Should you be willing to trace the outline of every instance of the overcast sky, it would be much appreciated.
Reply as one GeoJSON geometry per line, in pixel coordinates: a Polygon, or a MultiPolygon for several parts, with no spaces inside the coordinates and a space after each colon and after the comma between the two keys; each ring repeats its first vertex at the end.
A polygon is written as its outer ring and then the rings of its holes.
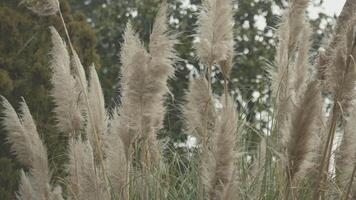
{"type": "Polygon", "coordinates": [[[317,13],[321,12],[322,11],[330,15],[331,16],[338,15],[341,11],[344,4],[346,0],[324,0],[324,3],[322,7],[320,8],[313,7],[309,9],[311,15],[317,17],[317,13]]]}

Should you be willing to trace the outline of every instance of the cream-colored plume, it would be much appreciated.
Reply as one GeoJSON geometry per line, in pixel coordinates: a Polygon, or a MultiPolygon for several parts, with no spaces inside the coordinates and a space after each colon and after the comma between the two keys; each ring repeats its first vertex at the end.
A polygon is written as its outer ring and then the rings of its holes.
{"type": "MultiPolygon", "coordinates": [[[[336,176],[340,190],[346,192],[348,186],[352,176],[353,170],[356,164],[356,150],[355,146],[356,138],[355,124],[356,120],[356,109],[352,109],[351,116],[347,119],[346,124],[342,138],[341,144],[338,150],[337,150],[335,166],[336,170],[336,176]]],[[[356,192],[356,184],[354,183],[351,191],[356,192]]]]}
{"type": "Polygon", "coordinates": [[[16,195],[16,198],[19,200],[28,200],[35,199],[37,195],[32,187],[31,180],[30,182],[30,177],[27,175],[25,173],[22,169],[21,171],[21,176],[19,190],[16,195]]]}
{"type": "Polygon", "coordinates": [[[57,126],[60,131],[70,136],[77,135],[79,131],[83,128],[83,122],[84,120],[82,116],[83,102],[83,95],[74,78],[71,74],[70,63],[70,58],[68,54],[67,49],[64,42],[54,27],[50,27],[51,32],[52,36],[52,43],[53,45],[51,53],[52,57],[51,65],[52,73],[51,82],[53,86],[51,90],[51,94],[54,99],[55,105],[54,111],[56,115],[57,122],[57,126]]]}
{"type": "Polygon", "coordinates": [[[129,164],[127,161],[125,154],[125,148],[120,136],[116,131],[118,126],[119,126],[118,121],[119,115],[116,109],[113,114],[113,118],[110,122],[110,126],[109,133],[106,135],[104,140],[106,149],[105,150],[107,158],[106,161],[108,172],[109,178],[113,192],[115,193],[117,197],[121,199],[125,193],[124,190],[128,180],[128,176],[129,164]]]}
{"type": "Polygon", "coordinates": [[[189,89],[186,95],[186,103],[184,106],[183,111],[185,120],[190,131],[192,133],[197,137],[199,143],[206,143],[211,136],[214,129],[215,123],[215,111],[213,99],[212,95],[208,88],[208,84],[206,78],[198,78],[190,81],[189,89]]]}
{"type": "Polygon", "coordinates": [[[356,23],[356,14],[353,15],[353,20],[343,28],[337,38],[337,42],[334,47],[328,59],[330,61],[325,67],[325,72],[324,72],[326,81],[324,82],[328,90],[333,94],[335,99],[341,107],[342,112],[348,112],[350,107],[351,103],[355,97],[355,90],[356,76],[355,63],[354,59],[356,56],[356,51],[355,47],[356,41],[354,24],[356,23]]]}
{"type": "Polygon", "coordinates": [[[285,145],[287,154],[288,164],[288,176],[290,180],[294,183],[299,179],[304,178],[310,168],[311,163],[315,160],[314,156],[317,149],[316,148],[318,143],[317,139],[318,129],[318,120],[319,120],[322,108],[321,103],[321,94],[319,86],[316,82],[313,82],[308,84],[305,92],[295,101],[292,109],[291,110],[291,117],[290,121],[288,125],[288,129],[283,130],[290,136],[285,145]]]}
{"type": "MultiPolygon", "coordinates": [[[[107,123],[108,118],[107,113],[105,107],[104,97],[100,82],[94,64],[90,68],[90,73],[89,88],[88,95],[89,103],[92,113],[93,122],[88,121],[86,133],[93,148],[94,152],[94,157],[97,162],[100,158],[99,153],[100,153],[96,146],[95,137],[96,132],[102,142],[103,138],[107,131],[108,121],[107,123]],[[94,132],[93,127],[95,130],[94,132]]],[[[103,145],[101,142],[101,149],[103,149],[103,145]]]]}
{"type": "MultiPolygon", "coordinates": [[[[234,46],[233,33],[233,28],[234,24],[233,13],[232,9],[233,7],[231,0],[204,0],[198,17],[198,23],[197,21],[198,28],[196,37],[199,38],[199,42],[195,43],[195,48],[198,56],[201,62],[208,65],[217,64],[224,61],[230,62],[233,57],[234,46]]],[[[227,75],[231,69],[226,69],[227,75]]]]}
{"type": "Polygon", "coordinates": [[[23,182],[18,195],[24,198],[32,193],[30,188],[34,191],[33,194],[37,197],[34,199],[45,200],[61,199],[61,192],[56,189],[52,190],[50,183],[51,177],[47,159],[47,151],[38,134],[36,126],[25,101],[22,102],[20,107],[21,113],[21,119],[17,114],[13,108],[5,98],[2,98],[2,104],[4,108],[2,123],[7,134],[7,139],[11,145],[11,149],[16,155],[19,161],[30,169],[31,179],[22,177],[23,182]],[[29,181],[32,187],[28,186],[29,181]]]}
{"type": "Polygon", "coordinates": [[[94,161],[93,149],[88,141],[85,142],[80,139],[76,141],[73,138],[69,143],[69,162],[68,169],[70,176],[70,192],[73,198],[73,199],[84,200],[109,200],[110,198],[108,195],[105,180],[102,179],[98,171],[95,166],[94,161]]]}
{"type": "Polygon", "coordinates": [[[228,190],[230,186],[235,180],[233,174],[234,170],[235,154],[234,148],[235,148],[237,126],[238,124],[238,118],[234,102],[230,95],[229,97],[228,95],[227,102],[223,102],[224,107],[218,116],[212,143],[213,153],[215,163],[213,164],[214,168],[211,172],[210,187],[210,199],[219,199],[223,200],[229,191],[228,190]]]}
{"type": "Polygon", "coordinates": [[[165,111],[163,106],[164,96],[168,91],[167,84],[168,78],[174,76],[174,71],[173,64],[175,56],[173,48],[176,42],[175,38],[167,33],[167,24],[166,5],[162,5],[157,15],[152,34],[150,35],[149,54],[144,48],[136,34],[134,32],[130,23],[127,26],[124,36],[124,42],[121,53],[122,65],[122,80],[121,78],[122,96],[121,105],[119,109],[119,114],[118,121],[115,125],[125,147],[127,157],[130,151],[130,146],[136,138],[142,138],[149,144],[147,147],[150,153],[149,157],[156,163],[159,157],[159,146],[156,140],[156,133],[162,127],[162,123],[165,111]]]}

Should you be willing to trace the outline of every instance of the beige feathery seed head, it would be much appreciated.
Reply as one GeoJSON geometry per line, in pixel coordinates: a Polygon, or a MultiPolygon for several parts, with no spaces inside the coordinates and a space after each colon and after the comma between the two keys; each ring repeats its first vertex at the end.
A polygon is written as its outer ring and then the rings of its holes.
{"type": "MultiPolygon", "coordinates": [[[[335,165],[338,184],[341,191],[344,191],[349,183],[350,179],[352,176],[353,169],[356,163],[355,164],[356,156],[356,149],[354,143],[355,145],[356,139],[355,129],[356,113],[356,109],[354,108],[351,113],[351,116],[347,119],[345,128],[340,147],[338,148],[336,156],[336,160],[335,165]]],[[[356,188],[354,185],[352,188],[354,192],[356,192],[356,188]]]]}
{"type": "Polygon", "coordinates": [[[94,164],[93,150],[89,142],[85,141],[72,139],[69,143],[69,166],[68,166],[71,191],[70,191],[75,199],[82,200],[108,200],[109,198],[107,194],[104,181],[102,177],[100,177],[94,164]]]}
{"type": "Polygon", "coordinates": [[[346,0],[346,1],[341,12],[337,18],[336,24],[334,30],[329,42],[325,46],[325,50],[324,52],[320,52],[319,58],[318,69],[318,77],[322,82],[324,85],[322,86],[328,87],[327,84],[328,83],[325,79],[325,71],[328,66],[332,61],[332,54],[335,53],[335,49],[338,45],[338,43],[340,39],[344,33],[345,29],[345,27],[347,27],[351,24],[353,24],[354,18],[354,13],[356,13],[356,1],[354,0],[346,0]]]}
{"type": "Polygon", "coordinates": [[[214,135],[213,146],[213,153],[216,163],[214,164],[215,168],[212,172],[211,187],[210,193],[211,199],[220,199],[222,200],[229,187],[232,180],[234,168],[234,150],[236,138],[236,133],[238,124],[238,120],[235,105],[233,99],[228,95],[227,101],[222,104],[225,105],[222,110],[219,114],[215,129],[214,135]]]}
{"type": "Polygon", "coordinates": [[[50,187],[51,173],[48,164],[47,150],[46,149],[38,134],[35,123],[32,117],[28,107],[25,101],[23,100],[20,107],[21,113],[21,119],[23,127],[26,132],[30,137],[29,149],[27,149],[31,157],[31,174],[33,178],[33,187],[36,193],[44,198],[51,198],[52,192],[50,187]]]}
{"type": "Polygon", "coordinates": [[[60,186],[56,186],[52,189],[51,194],[49,199],[54,200],[64,200],[63,195],[62,188],[60,186]]]}
{"type": "Polygon", "coordinates": [[[100,82],[94,65],[93,64],[90,68],[90,72],[89,89],[88,94],[89,104],[91,108],[94,125],[91,121],[86,122],[88,123],[86,127],[87,128],[86,133],[89,140],[91,144],[94,148],[94,154],[95,160],[99,160],[99,152],[95,144],[95,133],[98,133],[98,137],[99,137],[101,141],[103,137],[107,130],[108,122],[107,123],[108,118],[107,113],[105,107],[104,97],[100,82]],[[95,128],[95,131],[92,129],[95,128]]]}
{"type": "Polygon", "coordinates": [[[330,57],[328,59],[330,62],[326,65],[325,70],[325,83],[328,90],[334,94],[336,99],[341,106],[342,112],[347,112],[353,99],[355,98],[355,92],[356,74],[355,63],[354,59],[356,56],[356,50],[353,46],[355,43],[354,25],[356,21],[356,15],[352,22],[346,27],[344,27],[337,39],[337,42],[335,43],[335,47],[331,53],[330,57]]]}
{"type": "Polygon", "coordinates": [[[135,139],[142,138],[147,139],[149,145],[150,157],[154,160],[159,157],[158,152],[158,145],[156,137],[156,133],[162,126],[163,117],[165,112],[163,105],[164,96],[168,91],[167,82],[168,78],[174,76],[174,70],[173,65],[175,57],[174,48],[176,41],[175,37],[167,33],[168,28],[167,21],[166,6],[164,3],[158,12],[151,36],[150,35],[149,54],[146,50],[133,30],[130,23],[127,25],[124,36],[124,41],[121,52],[121,75],[122,101],[119,110],[118,122],[114,123],[125,147],[126,157],[129,153],[131,144],[135,139]]]}
{"type": "Polygon", "coordinates": [[[308,84],[307,88],[304,94],[300,94],[301,96],[299,100],[295,102],[295,104],[291,112],[292,112],[290,121],[288,125],[288,130],[282,130],[289,134],[289,138],[285,145],[288,161],[288,166],[290,179],[291,179],[293,183],[296,179],[303,178],[307,174],[309,163],[313,161],[314,157],[315,146],[317,146],[317,132],[318,127],[316,125],[319,118],[321,107],[321,95],[320,90],[318,85],[315,81],[308,84]]]}
{"type": "Polygon", "coordinates": [[[66,47],[64,42],[54,27],[50,27],[51,32],[52,36],[52,43],[53,45],[51,53],[52,57],[51,65],[50,65],[52,72],[51,82],[53,86],[51,90],[51,95],[54,99],[55,106],[54,111],[56,115],[57,122],[57,126],[60,131],[66,134],[70,135],[75,133],[82,129],[84,119],[81,114],[83,106],[83,100],[82,102],[83,95],[78,87],[75,78],[71,75],[70,64],[70,58],[66,47]]]}
{"type": "Polygon", "coordinates": [[[71,63],[73,69],[73,73],[79,84],[79,88],[83,89],[82,90],[82,92],[87,92],[87,87],[88,83],[87,82],[84,68],[80,60],[78,55],[75,50],[73,50],[73,54],[72,58],[71,63]]]}
{"type": "Polygon", "coordinates": [[[207,80],[204,78],[198,78],[190,81],[189,89],[185,97],[187,102],[184,106],[183,110],[185,121],[191,133],[192,133],[198,138],[199,142],[203,142],[203,140],[207,140],[209,136],[208,131],[214,130],[215,118],[215,110],[213,102],[213,98],[211,93],[209,90],[207,80]]]}
{"type": "Polygon", "coordinates": [[[290,15],[285,19],[285,23],[288,23],[288,28],[287,32],[289,32],[288,36],[288,49],[289,55],[297,46],[296,42],[297,43],[299,39],[301,33],[306,22],[305,16],[306,8],[308,7],[310,0],[293,0],[291,5],[286,15],[290,15]]]}
{"type": "Polygon", "coordinates": [[[293,87],[297,96],[305,91],[308,82],[311,76],[310,73],[310,53],[312,42],[311,38],[312,32],[310,25],[311,24],[305,23],[303,27],[300,28],[302,28],[300,37],[302,38],[298,41],[298,49],[296,53],[295,63],[293,63],[293,72],[295,75],[293,78],[293,87]]]}
{"type": "MultiPolygon", "coordinates": [[[[231,0],[204,0],[199,14],[197,23],[198,27],[196,37],[199,38],[199,42],[195,43],[195,48],[197,52],[199,58],[202,63],[207,64],[211,64],[218,63],[224,61],[230,62],[233,57],[234,46],[233,33],[234,22],[233,17],[233,12],[232,10],[233,6],[231,0]]],[[[225,71],[231,71],[226,69],[225,71]]]]}
{"type": "MultiPolygon", "coordinates": [[[[327,48],[325,53],[327,57],[328,57],[333,54],[333,49],[336,47],[340,36],[343,35],[344,29],[351,24],[354,19],[354,14],[356,11],[356,1],[354,0],[346,0],[346,1],[342,10],[339,16],[338,16],[334,32],[333,36],[327,48]]],[[[329,62],[331,61],[327,61],[325,62],[329,62]]]]}
{"type": "Polygon", "coordinates": [[[2,123],[1,123],[4,127],[4,129],[7,133],[7,140],[11,145],[11,151],[16,154],[17,159],[22,163],[27,166],[31,166],[32,162],[32,158],[31,151],[28,151],[28,149],[33,148],[31,143],[31,139],[29,134],[26,134],[21,122],[17,114],[14,109],[10,104],[5,98],[1,96],[2,101],[3,113],[2,123]]]}
{"type": "Polygon", "coordinates": [[[144,93],[150,93],[146,89],[146,75],[148,59],[148,54],[142,46],[138,37],[133,31],[129,22],[125,31],[124,37],[124,41],[121,52],[121,60],[122,64],[121,71],[122,78],[121,79],[121,91],[122,100],[119,110],[119,115],[115,118],[116,122],[114,124],[116,131],[120,136],[125,147],[125,153],[128,159],[130,151],[130,147],[135,138],[139,136],[142,132],[141,122],[143,117],[143,109],[147,108],[143,103],[148,101],[152,102],[151,97],[143,98],[144,93]]]}
{"type": "MultiPolygon", "coordinates": [[[[228,185],[222,197],[223,200],[240,200],[241,198],[238,191],[239,185],[238,177],[237,175],[237,171],[238,170],[234,169],[232,176],[228,185]]],[[[236,169],[236,166],[235,167],[236,169]]]]}
{"type": "Polygon", "coordinates": [[[170,34],[168,33],[167,12],[167,7],[166,3],[163,3],[160,8],[155,19],[151,35],[150,34],[149,52],[151,56],[150,64],[152,69],[152,73],[159,74],[156,76],[164,79],[160,80],[165,84],[167,79],[174,76],[174,68],[173,66],[176,59],[176,53],[174,47],[177,43],[176,35],[170,34]]]}
{"type": "Polygon", "coordinates": [[[83,171],[85,166],[84,161],[85,156],[84,153],[83,146],[81,141],[77,142],[74,138],[71,138],[69,142],[69,153],[68,151],[69,158],[69,163],[67,167],[67,168],[69,175],[69,194],[75,198],[73,199],[78,199],[82,196],[81,189],[83,182],[84,182],[82,174],[83,174],[82,169],[83,171]]]}
{"type": "MultiPolygon", "coordinates": [[[[2,104],[4,108],[4,117],[1,122],[4,124],[5,130],[7,133],[7,139],[10,144],[11,142],[11,149],[16,155],[20,162],[30,168],[30,171],[32,179],[30,181],[33,190],[39,199],[48,199],[52,200],[53,192],[50,186],[51,173],[48,166],[47,155],[46,149],[39,136],[36,127],[29,110],[27,105],[24,100],[20,105],[21,114],[21,118],[19,118],[14,109],[4,97],[2,104]]],[[[61,194],[54,196],[60,197],[61,194]]]]}
{"type": "Polygon", "coordinates": [[[21,176],[19,190],[16,195],[16,198],[19,200],[28,200],[37,199],[36,194],[32,187],[31,180],[30,182],[30,177],[26,175],[24,171],[22,169],[21,171],[21,176]]]}
{"type": "MultiPolygon", "coordinates": [[[[298,42],[302,39],[301,37],[302,33],[306,34],[307,29],[308,25],[305,19],[305,9],[307,8],[309,1],[307,0],[294,0],[288,10],[284,14],[278,29],[277,32],[278,40],[278,44],[276,49],[275,64],[277,68],[269,70],[272,80],[272,95],[278,99],[284,99],[291,95],[288,93],[287,88],[292,87],[288,85],[291,84],[291,79],[293,79],[288,72],[291,67],[289,63],[295,59],[295,52],[298,48],[298,42]],[[283,96],[279,98],[280,94],[283,96]]],[[[308,50],[308,45],[304,50],[308,50]]],[[[303,45],[304,40],[301,42],[303,45]]]]}
{"type": "Polygon", "coordinates": [[[277,32],[278,40],[278,44],[276,49],[275,62],[275,68],[270,68],[269,73],[272,80],[272,96],[275,100],[277,126],[281,136],[282,145],[289,141],[290,134],[288,130],[290,121],[295,99],[303,94],[309,77],[309,66],[308,54],[310,47],[310,30],[308,22],[306,22],[305,11],[309,1],[305,0],[294,0],[288,10],[284,14],[277,32]]]}
{"type": "Polygon", "coordinates": [[[114,193],[121,197],[122,192],[127,181],[127,176],[128,164],[125,153],[124,145],[121,139],[119,134],[116,132],[118,124],[118,120],[115,119],[119,117],[116,109],[113,114],[114,116],[110,123],[112,127],[109,129],[109,133],[105,135],[104,139],[106,148],[105,151],[107,155],[107,159],[106,159],[108,170],[109,178],[111,185],[112,189],[114,193]]]}
{"type": "Polygon", "coordinates": [[[133,56],[139,51],[143,48],[139,38],[136,33],[133,29],[131,22],[128,22],[126,26],[123,38],[124,38],[124,42],[122,45],[120,55],[120,60],[122,65],[121,70],[121,74],[122,82],[121,80],[122,87],[124,87],[126,83],[127,84],[129,76],[130,70],[130,66],[133,60],[133,56]]]}
{"type": "Polygon", "coordinates": [[[59,10],[59,4],[58,0],[22,0],[20,4],[23,4],[29,9],[33,12],[41,16],[45,16],[52,15],[56,14],[59,10]]]}

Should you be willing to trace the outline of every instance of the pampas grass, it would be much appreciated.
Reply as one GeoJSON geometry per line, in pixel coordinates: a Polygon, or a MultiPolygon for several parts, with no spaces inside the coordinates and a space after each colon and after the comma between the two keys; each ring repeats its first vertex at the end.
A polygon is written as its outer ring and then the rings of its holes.
{"type": "Polygon", "coordinates": [[[83,95],[77,85],[75,78],[72,76],[70,64],[70,58],[66,48],[65,44],[60,36],[56,30],[51,26],[52,41],[53,47],[51,53],[52,57],[52,61],[50,66],[53,74],[51,80],[53,87],[51,91],[51,96],[53,97],[55,105],[54,112],[56,117],[58,130],[71,137],[77,135],[82,128],[83,127],[84,119],[82,115],[83,106],[83,95]]]}
{"type": "MultiPolygon", "coordinates": [[[[340,190],[345,192],[347,189],[349,182],[353,176],[353,171],[355,164],[356,149],[355,149],[353,144],[356,139],[356,135],[354,130],[355,114],[355,110],[352,110],[351,115],[347,120],[341,144],[338,150],[336,157],[336,163],[335,169],[336,167],[336,172],[338,175],[338,184],[340,188],[340,190]]],[[[355,185],[353,185],[352,188],[353,194],[355,191],[355,185]]]]}
{"type": "Polygon", "coordinates": [[[354,100],[355,84],[355,66],[354,61],[356,41],[354,34],[354,29],[355,17],[353,13],[351,17],[350,24],[345,25],[341,30],[337,37],[337,41],[333,50],[333,51],[327,60],[329,60],[328,64],[325,67],[325,77],[326,81],[324,83],[333,96],[333,108],[330,115],[330,120],[329,129],[321,163],[319,185],[319,189],[317,194],[321,199],[325,195],[322,191],[322,184],[327,181],[327,172],[329,169],[333,143],[335,136],[337,123],[344,118],[342,116],[350,111],[351,102],[354,100]]]}
{"type": "Polygon", "coordinates": [[[229,95],[227,102],[223,102],[224,106],[222,110],[219,114],[215,129],[214,143],[212,144],[214,161],[213,166],[216,168],[211,172],[210,189],[211,187],[210,193],[211,199],[227,199],[230,193],[229,189],[235,180],[233,175],[234,169],[234,163],[235,159],[234,156],[236,152],[234,151],[236,138],[237,125],[237,114],[235,110],[236,109],[232,99],[229,95]]]}
{"type": "Polygon", "coordinates": [[[75,141],[73,140],[69,142],[69,155],[70,155],[68,168],[70,176],[70,187],[73,198],[81,200],[89,199],[93,200],[97,200],[101,199],[105,200],[109,200],[111,196],[108,196],[105,182],[101,176],[98,176],[98,171],[95,166],[94,161],[93,149],[88,141],[84,141],[80,140],[75,141]]]}
{"type": "Polygon", "coordinates": [[[38,199],[43,200],[48,199],[53,200],[62,199],[61,190],[54,187],[52,188],[50,183],[51,175],[47,159],[47,151],[38,134],[35,124],[25,101],[22,101],[20,108],[21,112],[21,117],[18,116],[14,109],[6,99],[2,97],[2,105],[4,108],[3,112],[4,116],[2,122],[8,134],[7,139],[11,146],[13,152],[21,163],[30,168],[30,176],[22,172],[20,189],[18,195],[18,199],[38,199]]]}
{"type": "MultiPolygon", "coordinates": [[[[63,18],[61,18],[65,29],[69,48],[55,29],[50,27],[52,44],[50,68],[52,72],[51,82],[53,87],[50,92],[55,106],[52,110],[56,120],[55,128],[68,139],[68,162],[65,166],[67,174],[63,179],[53,178],[47,156],[47,152],[25,101],[20,102],[19,115],[6,99],[2,98],[2,114],[1,123],[7,134],[7,139],[16,158],[29,170],[21,170],[17,199],[44,199],[48,200],[75,199],[107,200],[112,199],[196,199],[203,200],[264,199],[268,200],[281,199],[289,200],[302,199],[354,199],[355,188],[354,177],[356,172],[353,122],[355,118],[355,36],[354,32],[355,18],[355,1],[348,0],[337,22],[334,35],[325,53],[320,54],[320,61],[317,65],[312,55],[313,31],[305,15],[309,0],[292,0],[283,15],[276,33],[278,44],[276,48],[275,67],[268,70],[271,78],[272,104],[268,131],[258,130],[238,115],[235,97],[229,93],[228,83],[234,60],[234,37],[233,2],[229,0],[204,0],[198,15],[195,48],[198,60],[206,69],[191,80],[181,107],[186,131],[190,139],[196,139],[197,143],[188,148],[186,143],[174,143],[175,147],[184,148],[184,154],[163,144],[156,136],[163,126],[166,110],[165,101],[169,91],[168,80],[174,77],[175,70],[174,65],[178,58],[174,48],[177,43],[177,34],[170,31],[168,25],[167,3],[163,3],[158,10],[147,45],[143,44],[131,23],[127,23],[120,55],[121,69],[121,103],[111,110],[106,108],[100,80],[94,66],[90,66],[88,80],[79,58],[71,43],[63,18]],[[223,95],[219,96],[211,87],[212,65],[216,65],[221,72],[224,86],[223,95]],[[333,101],[333,107],[327,119],[323,110],[323,90],[329,92],[333,101]],[[259,151],[250,150],[247,139],[251,131],[260,136],[259,151]],[[322,74],[323,80],[317,80],[315,66],[322,74]],[[334,139],[339,134],[342,139],[340,145],[335,144],[334,139]],[[55,184],[60,179],[64,190],[55,184]],[[165,155],[173,155],[169,159],[165,155]]],[[[50,7],[54,1],[32,1],[43,3],[42,15],[60,13],[59,7],[50,7]]],[[[29,7],[36,12],[35,7],[29,7]]]]}

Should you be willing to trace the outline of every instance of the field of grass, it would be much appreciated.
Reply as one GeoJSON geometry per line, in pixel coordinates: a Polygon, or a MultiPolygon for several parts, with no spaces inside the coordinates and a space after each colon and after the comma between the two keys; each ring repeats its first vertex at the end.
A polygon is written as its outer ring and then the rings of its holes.
{"type": "MultiPolygon", "coordinates": [[[[180,105],[186,129],[197,142],[192,145],[185,145],[182,152],[167,147],[156,136],[163,126],[166,110],[165,99],[170,92],[166,81],[174,77],[175,70],[174,65],[179,59],[175,51],[178,33],[169,31],[166,2],[162,3],[155,20],[148,44],[143,44],[137,33],[137,27],[127,24],[120,56],[121,68],[121,103],[112,110],[106,110],[102,89],[95,67],[91,65],[88,79],[67,32],[63,37],[51,26],[52,42],[51,58],[52,84],[51,96],[55,104],[56,128],[68,138],[68,162],[66,166],[67,177],[53,177],[48,163],[46,147],[42,141],[25,100],[21,101],[18,113],[5,98],[1,99],[3,110],[1,122],[7,133],[7,139],[18,160],[30,170],[21,172],[21,179],[17,198],[23,200],[58,200],[63,199],[84,200],[139,199],[146,200],[166,199],[257,200],[296,199],[331,200],[335,199],[350,200],[356,198],[356,184],[354,180],[356,169],[356,108],[355,104],[356,58],[356,0],[347,0],[334,28],[334,32],[323,52],[316,52],[311,48],[314,34],[306,15],[309,0],[291,0],[275,32],[277,40],[275,61],[266,67],[271,87],[270,109],[264,117],[268,122],[267,128],[262,131],[253,130],[237,110],[236,101],[231,94],[229,86],[231,66],[238,57],[234,51],[234,14],[231,0],[204,0],[199,11],[195,37],[199,40],[193,45],[202,68],[198,76],[190,80],[184,103],[180,105]],[[212,88],[212,68],[217,68],[221,72],[224,91],[220,97],[212,88]],[[255,131],[260,138],[254,149],[248,150],[246,136],[247,131],[255,131]],[[331,102],[326,106],[325,98],[331,102]]],[[[62,15],[57,0],[33,0],[26,2],[31,10],[40,15],[62,15]]],[[[66,27],[65,20],[61,17],[65,31],[66,27]]]]}

